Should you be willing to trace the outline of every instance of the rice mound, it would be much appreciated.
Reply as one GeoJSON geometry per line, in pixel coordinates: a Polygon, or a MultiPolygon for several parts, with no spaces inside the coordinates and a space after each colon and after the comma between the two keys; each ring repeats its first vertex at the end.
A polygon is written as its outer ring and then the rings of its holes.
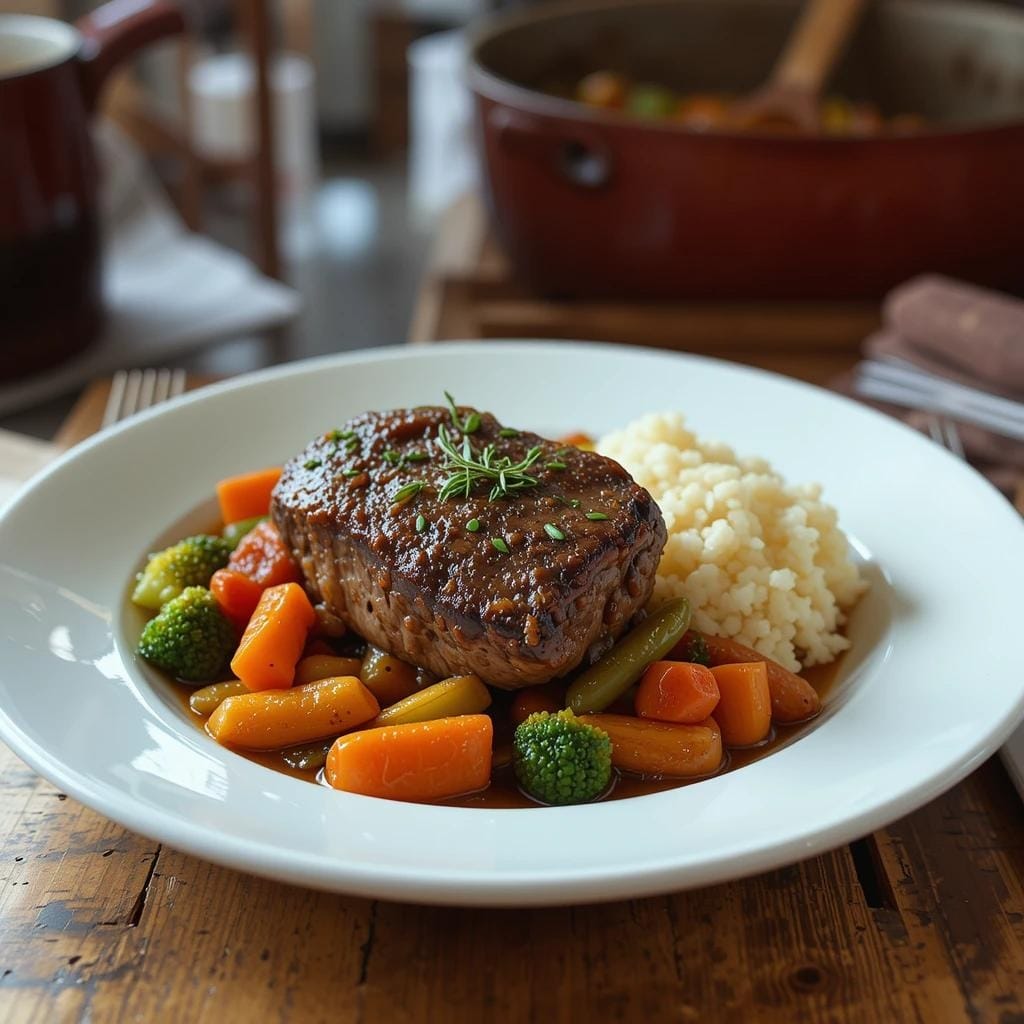
{"type": "Polygon", "coordinates": [[[725,444],[700,439],[687,429],[681,413],[650,414],[600,439],[597,450],[619,462],[653,495],[664,517],[669,537],[658,569],[653,601],[685,596],[691,601],[695,629],[735,639],[792,670],[831,661],[850,644],[839,631],[848,610],[867,587],[850,555],[847,540],[837,524],[837,511],[820,500],[820,484],[789,485],[761,458],[739,458],[725,444]]]}

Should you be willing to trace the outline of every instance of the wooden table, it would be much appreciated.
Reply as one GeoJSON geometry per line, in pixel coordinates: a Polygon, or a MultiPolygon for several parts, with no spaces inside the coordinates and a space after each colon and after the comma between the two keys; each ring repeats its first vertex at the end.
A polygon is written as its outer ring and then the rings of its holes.
{"type": "Polygon", "coordinates": [[[483,207],[476,195],[468,195],[453,205],[441,219],[408,339],[414,343],[482,338],[557,338],[630,343],[697,353],[745,363],[819,383],[827,382],[855,363],[863,339],[879,325],[879,309],[876,303],[852,302],[725,303],[719,302],[647,303],[591,300],[559,301],[533,294],[517,280],[491,230],[483,207]]]}
{"type": "MultiPolygon", "coordinates": [[[[0,1022],[105,1021],[410,1021],[663,1021],[1007,1022],[1024,1020],[1024,810],[998,760],[991,760],[959,786],[902,821],[831,853],[761,876],[703,890],[598,906],[529,910],[432,909],[312,892],[219,868],[126,831],[64,796],[0,746],[0,1022]]],[[[70,445],[97,429],[107,384],[86,393],[58,439],[70,445]]]]}

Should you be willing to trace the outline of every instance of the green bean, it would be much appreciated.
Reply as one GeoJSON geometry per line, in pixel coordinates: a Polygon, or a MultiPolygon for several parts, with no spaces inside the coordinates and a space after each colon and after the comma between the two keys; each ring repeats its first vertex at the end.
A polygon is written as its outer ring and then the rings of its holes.
{"type": "Polygon", "coordinates": [[[417,723],[453,716],[481,713],[490,705],[492,698],[487,688],[476,675],[467,675],[448,678],[416,692],[381,711],[368,727],[417,723]]]}
{"type": "Polygon", "coordinates": [[[222,534],[223,537],[237,546],[241,539],[257,525],[269,518],[264,515],[237,521],[224,527],[222,534]]]}
{"type": "Polygon", "coordinates": [[[311,770],[317,770],[325,765],[329,750],[334,742],[334,738],[324,741],[319,741],[309,744],[287,749],[281,752],[281,756],[286,764],[293,769],[306,771],[311,770]]]}
{"type": "Polygon", "coordinates": [[[578,714],[603,711],[635,683],[647,666],[668,654],[688,629],[691,613],[687,598],[679,598],[662,605],[616,644],[606,655],[576,678],[567,690],[566,705],[578,714]]]}
{"type": "Polygon", "coordinates": [[[190,695],[189,702],[191,710],[198,714],[205,716],[211,715],[222,702],[229,697],[249,693],[249,689],[239,680],[234,679],[223,682],[215,683],[196,690],[190,695]]]}

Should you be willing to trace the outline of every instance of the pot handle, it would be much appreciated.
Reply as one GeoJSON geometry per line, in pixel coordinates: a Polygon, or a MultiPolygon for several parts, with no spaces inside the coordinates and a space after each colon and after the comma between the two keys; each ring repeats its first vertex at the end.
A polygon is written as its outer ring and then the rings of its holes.
{"type": "Polygon", "coordinates": [[[488,116],[489,125],[499,146],[511,155],[525,156],[545,162],[557,177],[577,187],[588,189],[602,188],[611,181],[613,173],[613,161],[610,148],[601,132],[584,123],[568,124],[563,121],[553,122],[509,107],[497,106],[491,109],[488,116]]]}
{"type": "Polygon", "coordinates": [[[185,19],[179,7],[169,0],[110,0],[77,22],[76,26],[83,37],[83,45],[79,55],[79,71],[85,105],[90,110],[94,109],[105,81],[116,66],[150,43],[160,38],[184,32],[185,19]]]}

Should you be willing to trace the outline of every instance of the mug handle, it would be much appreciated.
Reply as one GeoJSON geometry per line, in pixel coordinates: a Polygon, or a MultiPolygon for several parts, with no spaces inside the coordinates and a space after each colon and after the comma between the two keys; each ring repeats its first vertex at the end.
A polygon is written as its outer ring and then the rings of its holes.
{"type": "Polygon", "coordinates": [[[90,110],[94,109],[105,81],[117,65],[148,44],[160,38],[181,33],[186,29],[183,12],[169,0],[111,0],[78,21],[76,25],[84,40],[79,56],[80,77],[85,105],[90,110]]]}

